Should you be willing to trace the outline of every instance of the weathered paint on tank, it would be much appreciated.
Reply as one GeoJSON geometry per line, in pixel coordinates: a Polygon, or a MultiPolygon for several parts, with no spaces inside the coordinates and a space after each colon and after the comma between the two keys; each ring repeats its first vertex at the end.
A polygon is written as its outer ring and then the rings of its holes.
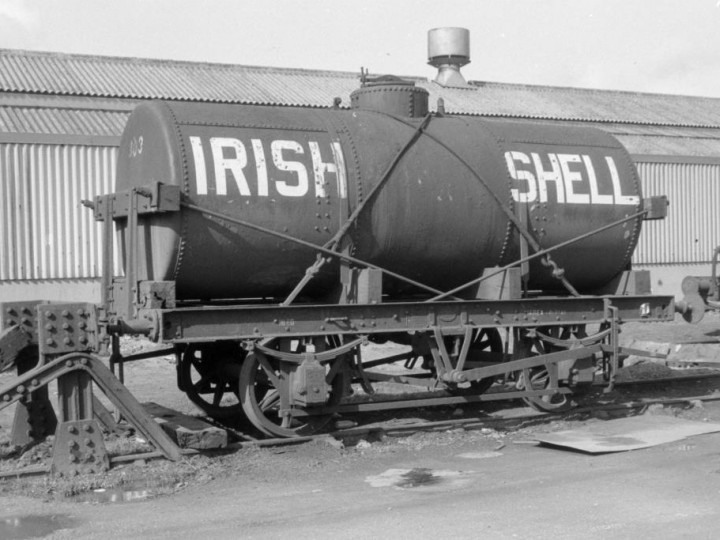
{"type": "MultiPolygon", "coordinates": [[[[541,246],[546,248],[637,212],[641,202],[638,176],[625,149],[611,136],[595,129],[476,118],[443,116],[431,118],[424,135],[413,144],[349,232],[346,240],[352,255],[438,288],[448,289],[479,276],[484,268],[508,263],[520,257],[519,238],[497,201],[488,194],[485,184],[524,221],[541,246]]],[[[214,104],[156,102],[139,106],[130,117],[121,143],[117,179],[118,190],[155,181],[180,185],[189,202],[321,245],[330,239],[377,182],[422,121],[363,110],[331,110],[214,104]]],[[[143,278],[177,280],[178,298],[220,298],[280,296],[290,291],[316,257],[314,250],[185,210],[177,214],[147,220],[142,236],[143,278]]],[[[639,218],[552,254],[571,283],[581,291],[591,291],[607,283],[628,264],[640,230],[639,218]]],[[[561,288],[548,269],[535,262],[531,265],[530,287],[555,291],[561,288]]],[[[337,267],[327,267],[307,291],[319,296],[337,284],[337,267]]]]}

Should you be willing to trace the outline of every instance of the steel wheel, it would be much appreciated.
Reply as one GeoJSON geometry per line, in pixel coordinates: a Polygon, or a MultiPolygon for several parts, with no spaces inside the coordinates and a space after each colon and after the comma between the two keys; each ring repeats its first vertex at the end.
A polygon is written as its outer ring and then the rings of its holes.
{"type": "MultiPolygon", "coordinates": [[[[239,385],[239,392],[242,409],[250,422],[264,434],[274,437],[293,437],[313,434],[326,425],[332,417],[332,413],[296,418],[289,416],[280,416],[281,402],[281,393],[287,389],[286,376],[278,369],[279,361],[265,356],[259,353],[251,353],[245,359],[240,370],[239,385]]],[[[329,383],[331,388],[325,405],[329,406],[337,405],[342,397],[345,384],[345,370],[340,368],[329,383]]],[[[333,362],[342,362],[341,358],[333,362]]]]}
{"type": "Polygon", "coordinates": [[[189,399],[209,416],[214,418],[223,419],[242,417],[243,412],[238,391],[238,385],[241,363],[245,353],[237,343],[220,343],[200,346],[190,345],[183,353],[178,366],[179,388],[185,392],[189,399]]]}

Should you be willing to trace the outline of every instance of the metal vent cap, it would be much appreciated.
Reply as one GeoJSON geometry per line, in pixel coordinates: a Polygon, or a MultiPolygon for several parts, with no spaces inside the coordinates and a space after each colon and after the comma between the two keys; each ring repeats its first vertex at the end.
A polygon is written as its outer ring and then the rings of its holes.
{"type": "Polygon", "coordinates": [[[470,63],[470,35],[468,29],[457,27],[445,27],[428,30],[428,64],[438,68],[438,74],[434,81],[443,86],[468,87],[467,83],[460,72],[461,67],[470,63]]]}

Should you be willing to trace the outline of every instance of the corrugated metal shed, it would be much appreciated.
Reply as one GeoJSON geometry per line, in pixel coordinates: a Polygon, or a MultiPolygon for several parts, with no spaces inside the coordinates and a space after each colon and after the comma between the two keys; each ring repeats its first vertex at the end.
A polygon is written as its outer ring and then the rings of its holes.
{"type": "MultiPolygon", "coordinates": [[[[323,107],[330,106],[334,97],[342,97],[344,106],[349,104],[348,95],[358,84],[358,73],[336,72],[124,58],[72,55],[0,49],[0,92],[148,99],[154,98],[323,107]]],[[[467,89],[443,88],[433,82],[418,78],[411,78],[430,92],[432,108],[441,96],[449,113],[526,118],[643,124],[647,125],[720,127],[720,99],[525,85],[475,82],[467,89]]]]}

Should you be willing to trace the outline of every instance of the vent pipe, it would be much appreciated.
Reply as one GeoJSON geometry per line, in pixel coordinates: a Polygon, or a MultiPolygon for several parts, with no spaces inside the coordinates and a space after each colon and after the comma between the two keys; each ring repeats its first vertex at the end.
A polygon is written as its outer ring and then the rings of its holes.
{"type": "Polygon", "coordinates": [[[444,87],[468,87],[468,84],[460,72],[460,68],[470,62],[469,30],[464,28],[452,27],[430,29],[428,33],[428,64],[438,68],[438,73],[434,81],[444,87]]]}

